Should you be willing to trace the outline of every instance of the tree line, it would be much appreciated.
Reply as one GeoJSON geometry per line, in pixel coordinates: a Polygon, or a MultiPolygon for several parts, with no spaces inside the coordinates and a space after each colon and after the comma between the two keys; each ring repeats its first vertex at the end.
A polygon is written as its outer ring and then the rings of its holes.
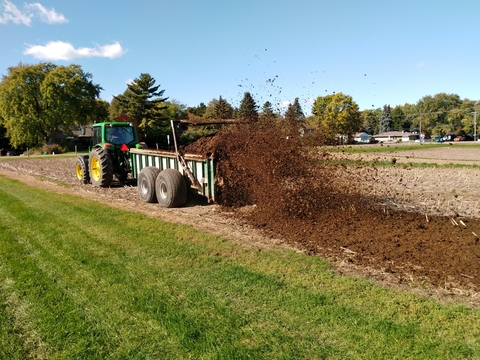
{"type": "MultiPolygon", "coordinates": [[[[427,136],[442,136],[449,131],[461,134],[473,132],[476,101],[461,98],[457,95],[441,93],[431,96],[425,96],[415,104],[400,105],[392,108],[388,104],[381,108],[360,111],[357,103],[348,94],[338,93],[317,97],[312,105],[311,115],[305,116],[298,98],[291,102],[283,113],[273,109],[273,104],[267,101],[260,107],[249,92],[245,92],[239,106],[235,107],[222,97],[212,99],[208,104],[202,103],[191,108],[175,100],[170,100],[151,75],[144,73],[127,85],[124,92],[113,97],[110,103],[100,99],[101,86],[92,82],[92,74],[83,71],[79,65],[62,66],[42,62],[34,65],[22,64],[8,68],[0,83],[0,141],[7,139],[14,148],[41,146],[52,142],[56,132],[60,131],[68,135],[75,126],[82,126],[96,122],[114,121],[124,114],[135,121],[140,135],[147,142],[158,141],[170,133],[170,120],[233,119],[251,123],[277,124],[297,128],[302,134],[306,130],[321,133],[324,138],[332,141],[340,134],[352,139],[355,133],[363,131],[372,135],[391,130],[420,131],[427,136]]],[[[183,139],[192,140],[216,130],[208,126],[187,128],[183,139]]]]}
{"type": "Polygon", "coordinates": [[[424,134],[427,138],[443,136],[447,133],[455,133],[458,135],[473,134],[475,130],[476,114],[479,108],[476,100],[462,99],[456,94],[439,93],[433,96],[428,95],[423,97],[415,104],[410,104],[398,105],[393,108],[386,104],[383,109],[365,110],[361,111],[362,126],[364,131],[373,134],[394,130],[416,132],[424,134]]]}

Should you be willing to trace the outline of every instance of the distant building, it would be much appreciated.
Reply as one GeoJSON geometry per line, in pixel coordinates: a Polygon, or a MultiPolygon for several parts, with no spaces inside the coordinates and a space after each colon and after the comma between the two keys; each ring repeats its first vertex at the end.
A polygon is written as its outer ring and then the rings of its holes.
{"type": "Polygon", "coordinates": [[[396,142],[405,141],[405,142],[418,140],[420,139],[420,135],[418,133],[414,133],[402,131],[388,131],[390,132],[386,132],[374,135],[375,140],[379,141],[388,142],[396,142]]]}
{"type": "Polygon", "coordinates": [[[354,136],[354,141],[360,143],[369,143],[370,141],[371,135],[367,133],[363,132],[359,133],[356,133],[354,136]]]}

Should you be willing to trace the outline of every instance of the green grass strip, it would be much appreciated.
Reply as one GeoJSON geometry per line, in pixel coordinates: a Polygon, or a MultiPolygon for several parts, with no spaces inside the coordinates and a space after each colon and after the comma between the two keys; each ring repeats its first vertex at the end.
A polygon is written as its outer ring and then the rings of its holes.
{"type": "Polygon", "coordinates": [[[443,148],[457,148],[478,149],[480,148],[480,144],[473,144],[465,145],[456,143],[452,146],[447,142],[443,143],[417,143],[413,144],[391,143],[386,143],[382,146],[378,144],[376,145],[365,145],[359,144],[339,146],[328,146],[315,148],[315,151],[340,152],[347,154],[377,153],[384,153],[408,151],[412,151],[443,148]]]}
{"type": "Polygon", "coordinates": [[[371,282],[334,274],[322,259],[279,248],[261,249],[239,245],[226,239],[200,232],[190,226],[167,223],[135,213],[123,211],[83,199],[40,190],[0,176],[0,359],[42,358],[63,359],[109,358],[148,359],[303,359],[320,358],[343,359],[455,359],[480,357],[480,311],[457,305],[442,305],[432,300],[375,286],[371,282]]]}

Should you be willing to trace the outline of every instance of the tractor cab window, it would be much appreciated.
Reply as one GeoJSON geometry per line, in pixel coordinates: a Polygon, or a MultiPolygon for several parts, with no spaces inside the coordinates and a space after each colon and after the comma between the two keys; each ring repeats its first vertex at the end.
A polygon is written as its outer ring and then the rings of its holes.
{"type": "Polygon", "coordinates": [[[102,128],[100,127],[94,127],[93,130],[93,140],[92,138],[93,144],[91,145],[94,145],[99,144],[103,142],[102,139],[102,128]]]}
{"type": "Polygon", "coordinates": [[[134,140],[133,127],[128,126],[124,126],[118,127],[119,126],[115,127],[112,127],[106,128],[106,140],[114,144],[119,145],[124,144],[128,144],[134,140]]]}

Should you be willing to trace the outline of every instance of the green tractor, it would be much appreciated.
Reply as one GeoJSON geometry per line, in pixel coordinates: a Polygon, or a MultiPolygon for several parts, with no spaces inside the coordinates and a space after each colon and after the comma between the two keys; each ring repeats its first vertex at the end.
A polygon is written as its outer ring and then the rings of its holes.
{"type": "Polygon", "coordinates": [[[94,186],[105,187],[110,186],[114,175],[119,181],[124,182],[131,171],[129,148],[144,148],[145,144],[138,141],[136,129],[133,123],[121,122],[106,122],[93,125],[93,142],[91,150],[88,155],[79,155],[76,161],[75,170],[77,180],[82,184],[87,184],[91,182],[94,186]]]}

